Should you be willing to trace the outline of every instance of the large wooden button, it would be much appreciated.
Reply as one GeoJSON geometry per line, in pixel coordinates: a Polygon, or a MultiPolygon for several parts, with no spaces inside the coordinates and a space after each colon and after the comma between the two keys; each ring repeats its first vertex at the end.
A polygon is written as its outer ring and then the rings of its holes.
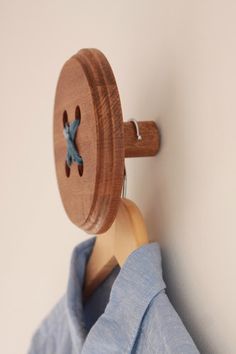
{"type": "Polygon", "coordinates": [[[117,213],[122,188],[124,167],[124,130],[121,106],[117,87],[111,67],[103,54],[98,49],[82,49],[65,63],[61,71],[57,85],[54,108],[54,120],[53,129],[55,166],[58,185],[64,208],[70,220],[79,227],[91,234],[97,234],[105,232],[111,225],[117,213]],[[65,162],[67,149],[66,140],[62,130],[66,121],[70,122],[75,119],[81,119],[80,124],[77,130],[75,141],[76,146],[83,160],[83,167],[73,163],[69,169],[65,162]]]}

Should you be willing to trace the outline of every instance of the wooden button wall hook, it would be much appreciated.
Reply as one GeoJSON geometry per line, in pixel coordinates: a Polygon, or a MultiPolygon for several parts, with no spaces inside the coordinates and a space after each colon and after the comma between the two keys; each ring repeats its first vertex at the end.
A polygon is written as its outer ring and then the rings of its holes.
{"type": "Polygon", "coordinates": [[[65,211],[72,222],[90,234],[100,234],[108,230],[115,218],[117,212],[122,190],[125,157],[132,157],[153,156],[157,154],[160,144],[159,131],[154,121],[138,121],[138,131],[133,120],[123,122],[121,106],[117,85],[111,68],[105,56],[98,49],[81,49],[64,64],[59,77],[57,85],[54,106],[54,116],[53,127],[55,167],[59,190],[65,211]],[[137,130],[142,138],[137,140],[137,130]],[[68,153],[68,146],[73,148],[72,152],[68,153]]]}

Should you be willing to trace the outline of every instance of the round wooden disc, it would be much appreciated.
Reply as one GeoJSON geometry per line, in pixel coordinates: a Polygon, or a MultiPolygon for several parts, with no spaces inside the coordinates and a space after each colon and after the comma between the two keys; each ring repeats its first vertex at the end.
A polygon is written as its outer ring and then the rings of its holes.
{"type": "Polygon", "coordinates": [[[96,234],[105,232],[111,225],[115,218],[118,209],[122,188],[124,168],[124,133],[122,113],[118,90],[112,70],[105,56],[98,49],[82,49],[65,63],[60,74],[57,86],[55,99],[53,132],[54,140],[54,156],[58,186],[65,211],[72,222],[89,233],[96,234]],[[65,121],[70,122],[80,117],[80,124],[77,130],[75,141],[76,146],[83,160],[83,169],[79,169],[77,163],[73,162],[70,169],[65,165],[67,146],[63,131],[65,121]]]}

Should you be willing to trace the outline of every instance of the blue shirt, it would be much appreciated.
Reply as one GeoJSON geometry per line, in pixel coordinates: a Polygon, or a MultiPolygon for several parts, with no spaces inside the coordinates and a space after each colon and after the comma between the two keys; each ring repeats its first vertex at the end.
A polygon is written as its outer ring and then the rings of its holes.
{"type": "Polygon", "coordinates": [[[72,255],[67,290],[50,312],[44,318],[32,336],[28,354],[127,354],[132,353],[159,354],[195,354],[199,352],[179,316],[170,302],[165,291],[166,286],[162,276],[161,255],[159,243],[153,242],[142,246],[131,253],[121,268],[117,266],[101,285],[96,289],[87,301],[83,304],[82,295],[82,290],[87,261],[94,245],[95,236],[74,247],[72,255]]]}

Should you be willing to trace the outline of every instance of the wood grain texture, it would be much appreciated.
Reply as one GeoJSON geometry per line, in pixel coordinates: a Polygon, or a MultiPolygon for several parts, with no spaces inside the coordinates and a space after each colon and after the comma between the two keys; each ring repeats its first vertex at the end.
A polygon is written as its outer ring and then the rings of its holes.
{"type": "Polygon", "coordinates": [[[101,233],[108,229],[112,223],[116,215],[121,193],[124,165],[123,120],[118,90],[112,70],[108,62],[102,53],[95,49],[82,49],[64,64],[57,85],[54,109],[54,153],[57,179],[61,197],[66,213],[72,222],[89,233],[101,233]],[[75,143],[84,161],[83,176],[79,176],[77,165],[72,164],[69,178],[65,175],[66,142],[63,133],[63,111],[67,112],[69,122],[75,119],[76,106],[80,106],[81,122],[77,132],[75,143]]]}
{"type": "Polygon", "coordinates": [[[64,64],[59,77],[57,85],[54,106],[53,132],[54,146],[54,157],[57,180],[61,198],[65,210],[70,220],[76,225],[91,234],[100,234],[108,230],[115,218],[117,212],[122,190],[125,157],[152,156],[158,152],[160,141],[157,127],[155,123],[150,121],[139,122],[139,128],[143,138],[141,142],[137,140],[135,127],[132,122],[123,122],[121,106],[118,90],[113,72],[105,56],[98,49],[81,49],[64,64]],[[76,134],[75,141],[76,146],[83,160],[83,169],[79,169],[77,164],[73,163],[69,169],[65,164],[66,152],[66,142],[63,132],[65,121],[70,122],[79,117],[81,121],[76,134]]]}

